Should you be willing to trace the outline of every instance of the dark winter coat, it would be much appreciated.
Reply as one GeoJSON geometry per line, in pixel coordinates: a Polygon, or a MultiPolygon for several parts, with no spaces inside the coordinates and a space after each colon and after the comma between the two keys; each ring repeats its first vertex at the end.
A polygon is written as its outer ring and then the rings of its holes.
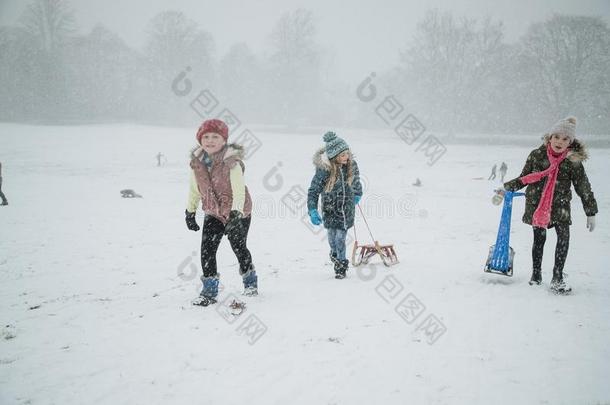
{"type": "MultiPolygon", "coordinates": [[[[586,216],[594,216],[599,210],[582,162],[588,158],[585,146],[575,138],[569,149],[568,155],[560,165],[554,192],[549,228],[557,224],[564,224],[571,225],[570,203],[572,198],[571,185],[573,184],[576,192],[581,199],[586,216]]],[[[519,179],[528,174],[545,170],[550,166],[546,152],[549,139],[547,135],[543,145],[531,152],[519,177],[504,183],[504,189],[511,191],[516,191],[526,186],[519,179]]],[[[534,213],[538,206],[547,177],[538,182],[528,185],[525,192],[526,201],[525,212],[523,216],[523,222],[531,225],[534,213]]]]}
{"type": "Polygon", "coordinates": [[[313,160],[316,171],[308,191],[308,210],[314,209],[318,209],[318,200],[321,195],[322,215],[324,226],[326,228],[342,229],[347,230],[353,226],[355,211],[354,196],[362,196],[362,187],[360,181],[358,165],[354,160],[351,160],[353,178],[351,184],[348,184],[348,174],[347,165],[341,167],[334,185],[330,192],[325,192],[325,187],[330,176],[331,163],[326,156],[325,149],[323,148],[315,153],[313,160]]]}

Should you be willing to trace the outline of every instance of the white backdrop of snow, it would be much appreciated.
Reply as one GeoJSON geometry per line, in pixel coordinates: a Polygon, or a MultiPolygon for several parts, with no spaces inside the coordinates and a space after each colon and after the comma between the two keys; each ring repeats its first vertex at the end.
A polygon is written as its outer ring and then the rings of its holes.
{"type": "MultiPolygon", "coordinates": [[[[607,270],[610,233],[607,174],[610,150],[593,149],[586,168],[599,203],[598,227],[592,235],[585,228],[585,217],[576,194],[572,206],[571,246],[566,268],[574,295],[559,298],[548,291],[556,235],[551,231],[545,250],[542,287],[529,287],[532,229],[521,223],[523,200],[514,202],[511,243],[517,254],[512,279],[482,273],[489,245],[494,243],[501,209],[490,204],[491,190],[498,184],[487,180],[491,166],[504,160],[509,164],[508,178],[515,177],[538,140],[534,135],[530,146],[447,145],[448,152],[433,166],[428,166],[425,156],[390,133],[370,131],[337,131],[351,145],[368,185],[362,204],[375,195],[397,202],[406,195],[417,196],[409,215],[368,215],[373,232],[382,243],[395,243],[401,263],[389,269],[376,265],[377,275],[367,282],[351,269],[345,281],[334,280],[326,242],[312,233],[296,216],[279,215],[280,198],[295,184],[307,189],[313,172],[310,156],[321,143],[321,134],[256,133],[263,145],[246,163],[246,177],[256,208],[248,241],[258,271],[260,296],[246,299],[248,310],[231,324],[213,308],[191,308],[189,302],[199,291],[200,281],[177,276],[180,263],[198,249],[201,234],[186,230],[183,214],[187,192],[188,152],[194,141],[194,129],[116,125],[53,127],[0,124],[0,158],[9,206],[0,207],[0,311],[3,337],[0,341],[0,403],[101,403],[124,404],[151,403],[295,404],[422,403],[430,404],[597,403],[610,401],[610,327],[610,277],[607,270]],[[425,304],[425,312],[412,324],[405,323],[393,308],[409,292],[425,304]],[[433,345],[415,331],[421,320],[432,313],[448,328],[433,345]],[[263,321],[268,331],[253,344],[236,329],[248,313],[263,321]],[[396,301],[387,304],[375,290],[391,274],[405,287],[396,301]],[[266,189],[263,179],[275,165],[283,182],[279,190],[266,189]],[[118,190],[133,187],[144,199],[121,199],[118,190]],[[159,169],[154,158],[160,150],[169,162],[159,169]],[[423,188],[411,187],[416,177],[422,178],[423,188]]],[[[221,299],[242,289],[235,259],[225,239],[217,255],[224,290],[221,299]]],[[[360,240],[368,241],[359,221],[360,240]]]]}

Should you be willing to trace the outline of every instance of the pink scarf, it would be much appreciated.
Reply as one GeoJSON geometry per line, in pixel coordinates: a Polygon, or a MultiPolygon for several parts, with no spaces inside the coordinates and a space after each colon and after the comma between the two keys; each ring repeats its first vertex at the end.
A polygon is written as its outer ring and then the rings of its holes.
{"type": "Polygon", "coordinates": [[[548,176],[548,178],[543,190],[538,206],[533,215],[532,225],[535,227],[547,228],[550,221],[552,204],[557,177],[559,170],[559,166],[566,157],[568,153],[567,149],[562,153],[557,155],[552,149],[549,142],[546,152],[550,165],[546,170],[529,174],[520,178],[523,184],[528,184],[535,183],[548,176]]]}

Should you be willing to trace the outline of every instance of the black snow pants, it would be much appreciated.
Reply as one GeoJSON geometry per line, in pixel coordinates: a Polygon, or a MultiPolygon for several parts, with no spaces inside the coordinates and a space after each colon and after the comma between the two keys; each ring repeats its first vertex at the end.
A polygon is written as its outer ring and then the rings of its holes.
{"type": "MultiPolygon", "coordinates": [[[[220,243],[225,231],[225,225],[218,219],[210,215],[206,215],[204,221],[202,231],[201,254],[201,263],[204,277],[216,276],[217,272],[216,254],[220,243]]],[[[251,217],[249,216],[240,220],[241,226],[235,227],[233,231],[227,235],[230,245],[238,260],[240,265],[240,274],[243,275],[250,269],[252,262],[252,258],[250,252],[246,246],[248,233],[251,221],[251,217]]]]}
{"type": "MultiPolygon", "coordinates": [[[[557,234],[557,242],[555,250],[555,259],[553,273],[553,278],[559,281],[563,280],[563,270],[567,256],[569,247],[569,240],[570,236],[569,229],[569,225],[565,224],[559,224],[554,226],[557,234]]],[[[537,227],[533,227],[534,240],[532,250],[533,270],[541,270],[542,260],[546,238],[546,229],[537,227]]]]}

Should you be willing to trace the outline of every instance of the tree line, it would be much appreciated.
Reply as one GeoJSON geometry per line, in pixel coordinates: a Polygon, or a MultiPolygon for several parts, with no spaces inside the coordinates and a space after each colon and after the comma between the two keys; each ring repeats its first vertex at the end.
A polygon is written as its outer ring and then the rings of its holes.
{"type": "MultiPolygon", "coordinates": [[[[381,127],[384,123],[354,95],[358,84],[330,80],[328,73],[332,59],[316,35],[316,21],[312,11],[300,9],[282,14],[269,33],[268,50],[259,55],[245,43],[236,43],[221,57],[216,56],[213,35],[180,11],[170,10],[159,13],[148,24],[144,49],[131,48],[117,35],[99,24],[86,34],[78,34],[75,14],[67,0],[33,0],[16,25],[0,27],[0,121],[48,123],[138,122],[151,124],[190,125],[199,119],[183,100],[172,91],[172,81],[186,69],[194,86],[208,89],[242,121],[291,127],[327,126],[381,127]]],[[[503,22],[487,19],[459,18],[448,12],[429,10],[419,22],[412,38],[405,38],[399,65],[377,74],[380,83],[429,129],[448,133],[473,132],[504,133],[542,131],[558,118],[571,114],[580,118],[579,130],[610,134],[610,30],[601,17],[554,15],[544,21],[532,23],[522,37],[514,43],[506,42],[503,22]]]]}

